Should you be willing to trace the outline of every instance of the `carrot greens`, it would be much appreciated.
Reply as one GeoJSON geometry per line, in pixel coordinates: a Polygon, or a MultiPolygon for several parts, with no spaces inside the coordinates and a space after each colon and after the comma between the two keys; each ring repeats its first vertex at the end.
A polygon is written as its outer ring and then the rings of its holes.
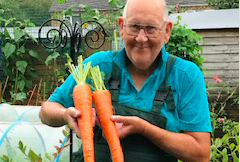
{"type": "Polygon", "coordinates": [[[81,54],[78,58],[78,66],[76,67],[70,62],[72,61],[68,61],[67,64],[68,67],[70,72],[73,76],[75,80],[78,84],[85,83],[88,75],[91,68],[91,62],[89,62],[85,65],[87,66],[84,66],[83,61],[82,55],[81,54]]]}

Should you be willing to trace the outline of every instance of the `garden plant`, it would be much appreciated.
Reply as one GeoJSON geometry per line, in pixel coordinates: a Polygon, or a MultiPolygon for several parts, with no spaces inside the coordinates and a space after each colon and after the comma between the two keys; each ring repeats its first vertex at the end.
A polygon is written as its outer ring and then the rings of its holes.
{"type": "Polygon", "coordinates": [[[220,9],[224,9],[235,8],[239,8],[239,0],[227,0],[229,1],[223,0],[207,0],[207,3],[215,8],[220,9]]]}
{"type": "MultiPolygon", "coordinates": [[[[229,86],[217,76],[216,75],[213,79],[217,82],[217,84],[214,89],[218,89],[216,98],[211,102],[210,103],[210,109],[211,113],[212,125],[213,130],[211,134],[211,143],[212,141],[211,150],[211,161],[214,162],[227,162],[231,161],[234,162],[238,162],[239,160],[239,122],[228,118],[228,113],[227,115],[226,110],[227,106],[231,106],[236,105],[234,106],[238,108],[239,102],[238,88],[233,88],[229,86]]],[[[214,87],[210,87],[209,89],[210,89],[214,87]]]]}
{"type": "MultiPolygon", "coordinates": [[[[8,81],[7,87],[10,93],[10,97],[13,104],[17,101],[22,101],[26,100],[27,96],[27,92],[32,86],[32,80],[28,78],[35,78],[37,77],[35,69],[30,65],[30,61],[35,59],[37,60],[41,60],[41,58],[37,52],[33,50],[28,48],[26,45],[27,42],[34,42],[37,46],[37,40],[23,29],[26,27],[32,27],[35,25],[28,20],[19,21],[14,18],[5,19],[0,16],[0,23],[2,27],[3,32],[0,32],[0,36],[2,43],[1,49],[4,54],[4,62],[2,62],[1,67],[4,70],[6,78],[6,81],[8,81]],[[11,35],[8,27],[12,27],[13,31],[13,35],[11,35]]],[[[4,10],[0,9],[1,15],[4,14],[4,10]]]]}

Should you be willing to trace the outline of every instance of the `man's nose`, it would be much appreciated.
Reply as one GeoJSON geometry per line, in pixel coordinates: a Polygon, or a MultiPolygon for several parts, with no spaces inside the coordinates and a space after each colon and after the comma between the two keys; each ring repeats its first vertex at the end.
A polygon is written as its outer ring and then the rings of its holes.
{"type": "Polygon", "coordinates": [[[144,28],[141,28],[136,38],[137,41],[143,41],[143,42],[148,40],[148,38],[145,32],[144,28]]]}
{"type": "Polygon", "coordinates": [[[141,27],[143,28],[140,28],[138,35],[141,34],[146,35],[144,36],[148,36],[146,34],[145,28],[141,27]]]}

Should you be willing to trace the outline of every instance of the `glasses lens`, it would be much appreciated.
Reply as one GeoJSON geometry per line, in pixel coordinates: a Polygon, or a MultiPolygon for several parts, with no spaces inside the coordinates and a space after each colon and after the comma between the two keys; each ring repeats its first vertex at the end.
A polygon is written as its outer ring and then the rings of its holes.
{"type": "Polygon", "coordinates": [[[146,36],[153,37],[157,36],[158,32],[158,28],[157,28],[153,26],[146,26],[145,29],[145,33],[148,35],[146,36]]]}
{"type": "Polygon", "coordinates": [[[126,29],[127,34],[134,35],[134,36],[138,35],[140,28],[141,27],[137,24],[127,24],[126,29]]]}
{"type": "Polygon", "coordinates": [[[158,28],[154,26],[150,26],[146,25],[148,26],[137,24],[128,24],[124,27],[126,27],[126,33],[133,36],[137,36],[142,28],[143,30],[144,28],[144,31],[148,38],[149,37],[155,37],[157,36],[159,32],[159,28],[158,28]]]}

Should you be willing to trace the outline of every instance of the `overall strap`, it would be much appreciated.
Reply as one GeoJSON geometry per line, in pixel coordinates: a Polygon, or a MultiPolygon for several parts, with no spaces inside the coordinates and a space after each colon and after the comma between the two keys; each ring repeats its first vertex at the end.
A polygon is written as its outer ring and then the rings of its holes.
{"type": "MultiPolygon", "coordinates": [[[[110,77],[105,81],[109,83],[109,89],[112,95],[112,101],[113,101],[117,102],[118,100],[120,86],[121,74],[121,69],[117,66],[115,62],[113,62],[112,66],[113,66],[112,68],[112,72],[110,77]]],[[[117,51],[114,51],[114,57],[117,53],[117,51]]]]}
{"type": "Polygon", "coordinates": [[[169,55],[168,62],[167,61],[166,75],[163,82],[160,86],[156,93],[153,105],[153,107],[152,111],[160,114],[161,108],[166,101],[167,106],[169,110],[174,110],[175,108],[175,102],[173,96],[173,92],[171,87],[168,83],[167,80],[170,73],[173,67],[175,61],[177,57],[173,55],[169,55]]]}

